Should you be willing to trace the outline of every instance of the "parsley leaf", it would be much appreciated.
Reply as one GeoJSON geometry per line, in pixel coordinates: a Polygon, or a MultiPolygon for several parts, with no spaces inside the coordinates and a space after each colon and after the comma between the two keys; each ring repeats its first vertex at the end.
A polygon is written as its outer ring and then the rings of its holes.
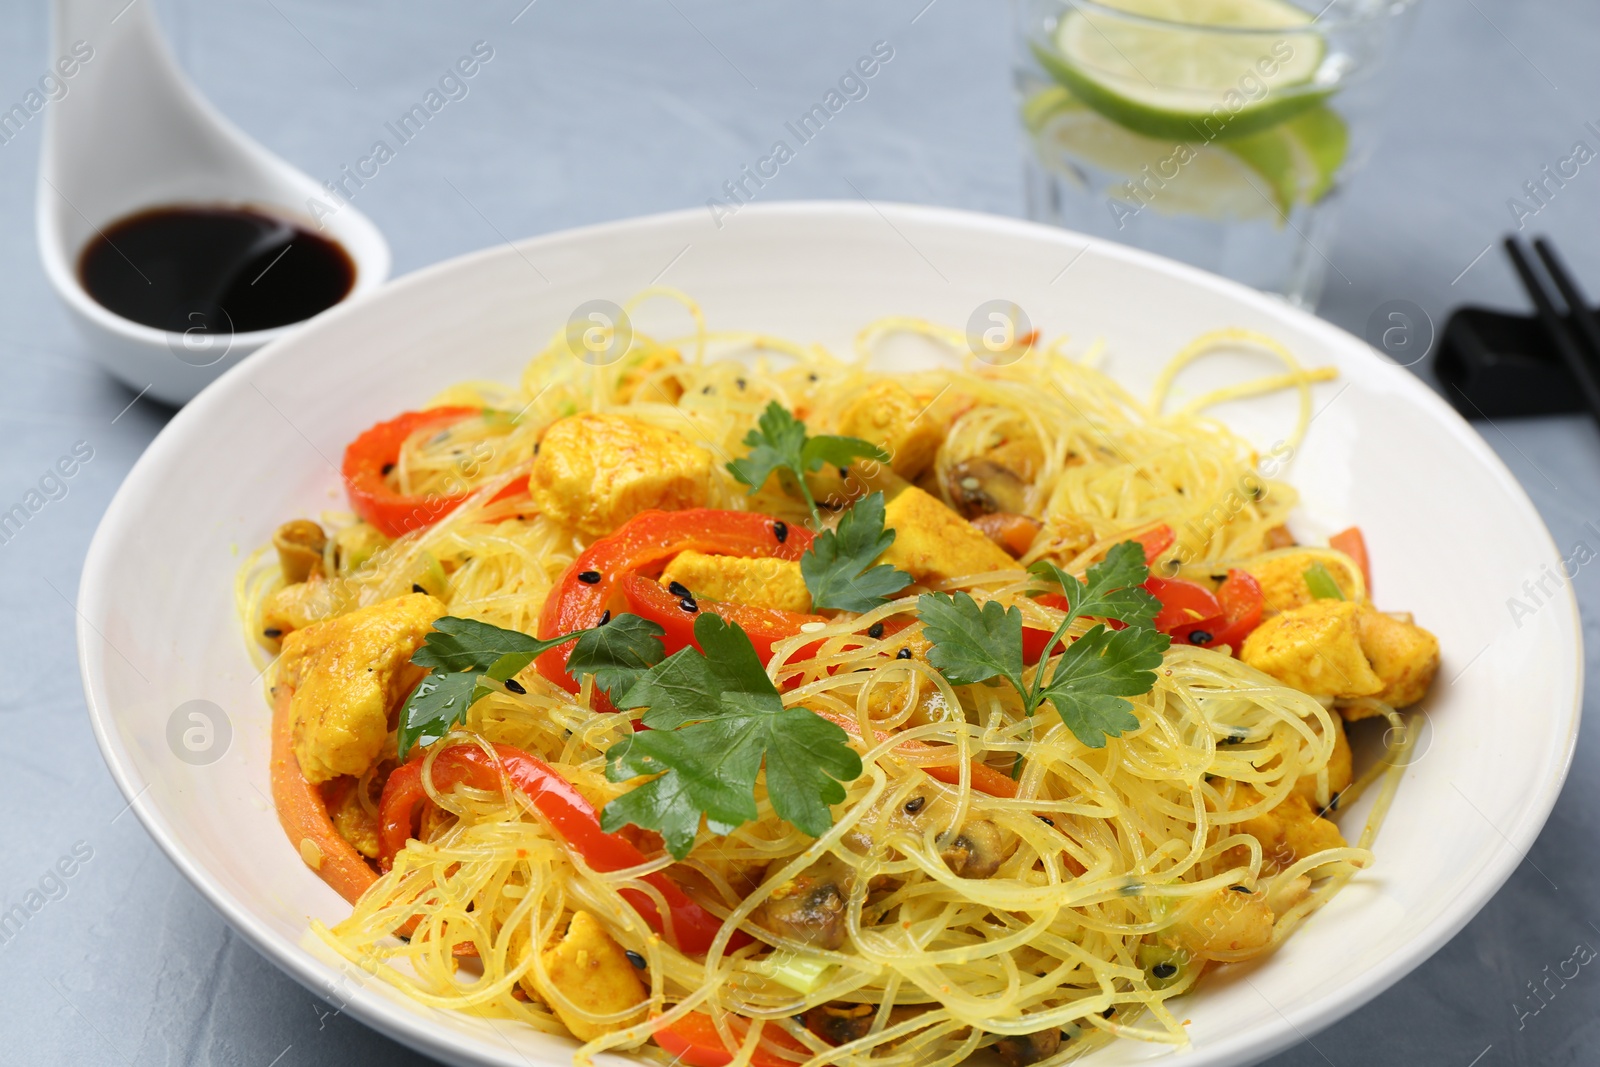
{"type": "Polygon", "coordinates": [[[759,490],[774,471],[786,471],[794,477],[815,522],[820,526],[820,514],[804,475],[819,470],[825,462],[842,468],[854,459],[865,457],[887,462],[889,455],[876,445],[858,438],[829,435],[809,436],[803,423],[775,400],[770,402],[758,420],[758,426],[747,433],[744,444],[752,450],[743,458],[725,464],[736,481],[748,486],[751,494],[759,490]]]}
{"type": "Polygon", "coordinates": [[[867,612],[888,602],[889,595],[898,592],[911,582],[910,575],[888,564],[871,565],[873,561],[895,541],[896,533],[885,528],[885,502],[882,492],[874,492],[854,504],[841,518],[836,529],[821,533],[800,560],[801,573],[812,596],[813,608],[867,612]]]}
{"type": "Polygon", "coordinates": [[[663,636],[666,631],[658,624],[632,614],[620,614],[605,625],[581,634],[568,661],[568,671],[576,677],[593,674],[597,688],[609,695],[626,691],[643,672],[661,661],[664,654],[663,636]]]}
{"type": "Polygon", "coordinates": [[[606,775],[611,781],[625,781],[643,775],[659,775],[607,804],[601,814],[601,827],[609,832],[630,824],[661,832],[671,854],[682,860],[692,847],[703,815],[712,833],[725,834],[756,817],[755,780],[765,763],[767,794],[777,815],[809,834],[820,837],[832,824],[830,805],[845,800],[843,784],[859,776],[863,768],[843,729],[805,708],[785,707],[744,631],[707,611],[696,619],[694,630],[699,649],[688,646],[647,671],[616,701],[620,707],[649,707],[641,722],[652,729],[631,734],[607,751],[606,775]]]}
{"type": "MultiPolygon", "coordinates": [[[[1070,607],[1044,651],[1031,683],[1024,681],[1021,611],[989,600],[980,606],[965,592],[923,594],[917,604],[925,635],[932,643],[927,659],[954,684],[970,684],[1003,677],[1021,696],[1025,715],[1031,716],[1047,701],[1078,740],[1090,748],[1103,748],[1107,739],[1139,726],[1127,698],[1150,691],[1171,638],[1151,628],[1160,601],[1141,587],[1149,576],[1141,545],[1124,541],[1113,547],[1104,560],[1089,568],[1084,582],[1048,562],[1036,563],[1032,572],[1062,586],[1070,607]],[[1064,646],[1052,665],[1048,658],[1080,616],[1109,618],[1126,624],[1120,631],[1096,623],[1085,635],[1064,646]]],[[[1019,752],[1012,776],[1020,775],[1023,756],[1019,752]]]]}
{"type": "Polygon", "coordinates": [[[1132,703],[1122,698],[1146,693],[1155,685],[1156,674],[1171,638],[1148,628],[1130,627],[1116,632],[1098,624],[1065,648],[1039,695],[1053,705],[1064,723],[1082,743],[1091,748],[1104,748],[1107,736],[1116,737],[1140,724],[1131,711],[1132,703]]]}
{"type": "Polygon", "coordinates": [[[447,616],[440,618],[410,661],[430,671],[412,691],[401,710],[397,730],[397,752],[403,761],[414,746],[431,744],[446,735],[452,727],[463,721],[473,702],[494,691],[484,680],[507,682],[546,651],[577,638],[568,667],[576,673],[594,673],[602,690],[620,685],[662,658],[661,627],[626,613],[604,626],[543,640],[476,620],[447,616]]]}
{"type": "Polygon", "coordinates": [[[1071,615],[1116,619],[1129,625],[1149,626],[1160,611],[1160,601],[1142,586],[1149,576],[1143,548],[1138,542],[1126,541],[1113,546],[1104,559],[1088,568],[1085,580],[1081,581],[1048,560],[1038,561],[1029,568],[1030,572],[1060,586],[1069,602],[1071,615]]]}
{"type": "Polygon", "coordinates": [[[980,605],[966,592],[951,594],[925,593],[918,598],[918,615],[923,624],[925,637],[933,643],[927,654],[929,662],[954,684],[965,686],[1003,676],[1020,693],[1026,690],[1023,680],[1022,613],[1016,606],[1008,608],[993,600],[980,605]]]}

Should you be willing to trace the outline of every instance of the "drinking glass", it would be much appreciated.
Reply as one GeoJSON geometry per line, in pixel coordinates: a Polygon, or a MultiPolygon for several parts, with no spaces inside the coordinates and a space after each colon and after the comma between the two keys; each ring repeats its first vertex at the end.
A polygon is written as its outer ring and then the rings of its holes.
{"type": "Polygon", "coordinates": [[[1025,143],[1027,210],[1031,218],[1171,256],[1282,296],[1298,306],[1313,308],[1332,265],[1327,256],[1336,210],[1346,182],[1374,149],[1387,82],[1416,4],[1408,0],[1016,0],[1018,31],[1016,82],[1025,143]]]}

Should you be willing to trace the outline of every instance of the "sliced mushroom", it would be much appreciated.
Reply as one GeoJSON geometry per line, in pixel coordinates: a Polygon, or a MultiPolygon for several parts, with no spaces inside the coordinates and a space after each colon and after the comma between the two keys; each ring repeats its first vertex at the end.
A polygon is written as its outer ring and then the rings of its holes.
{"type": "Polygon", "coordinates": [[[1061,1043],[1061,1031],[1057,1028],[1051,1028],[1024,1035],[1009,1035],[1001,1037],[993,1046],[995,1052],[1007,1067],[1025,1067],[1042,1061],[1057,1053],[1061,1043]]]}
{"type": "Polygon", "coordinates": [[[941,857],[956,876],[971,879],[981,879],[993,876],[1016,845],[997,824],[987,819],[975,819],[964,824],[959,831],[944,847],[941,857]]]}
{"type": "Polygon", "coordinates": [[[814,1034],[831,1045],[838,1046],[860,1039],[868,1034],[877,1008],[869,1004],[830,1003],[817,1006],[804,1014],[805,1025],[814,1034]]]}
{"type": "Polygon", "coordinates": [[[792,879],[777,887],[772,894],[756,911],[753,917],[756,922],[777,934],[813,947],[831,950],[840,948],[846,940],[845,909],[854,873],[853,868],[832,855],[822,858],[792,879]]]}
{"type": "Polygon", "coordinates": [[[297,519],[282,524],[273,534],[273,543],[277,551],[281,569],[287,584],[296,584],[304,581],[313,574],[321,574],[327,537],[320,525],[309,520],[297,519]]]}
{"type": "Polygon", "coordinates": [[[1023,513],[1026,509],[1028,484],[1014,471],[988,458],[976,457],[957,462],[950,467],[947,476],[947,491],[956,510],[968,519],[999,512],[1023,513]]]}

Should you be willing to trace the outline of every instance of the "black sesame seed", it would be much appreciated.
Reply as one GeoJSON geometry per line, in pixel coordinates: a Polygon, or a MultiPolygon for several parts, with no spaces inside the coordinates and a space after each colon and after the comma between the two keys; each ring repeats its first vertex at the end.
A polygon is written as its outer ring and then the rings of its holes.
{"type": "Polygon", "coordinates": [[[506,689],[511,692],[521,695],[526,693],[525,687],[520,683],[514,679],[507,679],[504,684],[506,689]]]}
{"type": "Polygon", "coordinates": [[[867,634],[871,639],[881,639],[884,635],[885,627],[882,622],[872,624],[868,629],[867,634]]]}
{"type": "Polygon", "coordinates": [[[735,379],[736,386],[741,391],[745,389],[747,385],[746,379],[741,377],[735,379]]]}
{"type": "Polygon", "coordinates": [[[412,590],[413,593],[426,593],[427,591],[423,586],[417,583],[413,583],[412,590]]]}
{"type": "Polygon", "coordinates": [[[1213,574],[1210,576],[1213,581],[1220,582],[1226,581],[1228,576],[1225,574],[1221,575],[1213,574]]]}
{"type": "Polygon", "coordinates": [[[1331,798],[1327,810],[1332,811],[1337,811],[1340,801],[1342,797],[1342,793],[1334,793],[1331,798]]]}
{"type": "Polygon", "coordinates": [[[578,573],[578,580],[583,583],[592,585],[600,582],[602,577],[601,572],[591,570],[578,573]]]}
{"type": "Polygon", "coordinates": [[[270,639],[276,639],[282,636],[281,628],[271,627],[263,629],[263,635],[270,639]]]}
{"type": "Polygon", "coordinates": [[[702,392],[703,395],[711,395],[714,391],[714,387],[709,385],[703,387],[702,392]]]}
{"type": "Polygon", "coordinates": [[[698,611],[698,606],[695,600],[691,597],[684,597],[679,601],[679,605],[682,610],[690,613],[694,613],[698,611]]]}
{"type": "Polygon", "coordinates": [[[611,621],[611,613],[609,609],[606,609],[596,625],[603,626],[607,624],[611,621]]]}
{"type": "Polygon", "coordinates": [[[909,647],[902,647],[896,654],[897,659],[907,660],[912,658],[912,653],[909,647]]]}
{"type": "Polygon", "coordinates": [[[1054,821],[1050,817],[1043,815],[1039,815],[1038,818],[1046,824],[1053,827],[1055,825],[1054,821]]]}
{"type": "Polygon", "coordinates": [[[533,447],[533,455],[537,456],[540,452],[541,443],[537,441],[533,447]]]}
{"type": "Polygon", "coordinates": [[[1229,886],[1230,891],[1247,894],[1252,892],[1249,887],[1241,884],[1229,886]]]}
{"type": "Polygon", "coordinates": [[[819,375],[813,372],[809,374],[808,378],[810,382],[815,382],[819,380],[819,375]]]}
{"type": "Polygon", "coordinates": [[[1189,639],[1192,644],[1201,646],[1209,644],[1215,639],[1210,632],[1201,630],[1192,630],[1189,635],[1189,639]]]}
{"type": "Polygon", "coordinates": [[[838,469],[839,474],[842,479],[848,479],[850,475],[847,467],[840,466],[838,469]]]}
{"type": "Polygon", "coordinates": [[[673,581],[668,586],[669,590],[673,596],[681,598],[691,598],[693,593],[685,586],[677,581],[673,581]]]}
{"type": "Polygon", "coordinates": [[[776,520],[773,525],[773,532],[775,537],[779,543],[785,543],[788,535],[788,528],[786,523],[780,520],[776,520]]]}
{"type": "Polygon", "coordinates": [[[915,796],[908,800],[904,805],[903,809],[907,815],[914,815],[921,811],[926,803],[926,798],[921,796],[915,796]]]}
{"type": "Polygon", "coordinates": [[[391,473],[395,466],[395,464],[391,462],[383,464],[381,471],[382,475],[386,476],[391,473]]]}
{"type": "Polygon", "coordinates": [[[643,956],[638,953],[631,950],[625,950],[625,954],[632,965],[641,970],[646,968],[647,964],[643,956]]]}
{"type": "Polygon", "coordinates": [[[1173,963],[1163,961],[1152,967],[1151,972],[1152,976],[1158,979],[1166,979],[1170,978],[1176,974],[1178,969],[1173,963]]]}
{"type": "Polygon", "coordinates": [[[1101,1017],[1108,1019],[1116,1012],[1116,1006],[1111,1006],[1101,1013],[1101,1017]]]}

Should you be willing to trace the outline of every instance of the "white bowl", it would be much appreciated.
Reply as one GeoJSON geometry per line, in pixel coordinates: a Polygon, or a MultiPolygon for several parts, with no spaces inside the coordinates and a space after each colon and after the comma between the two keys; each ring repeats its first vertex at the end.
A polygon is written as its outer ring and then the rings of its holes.
{"type": "MultiPolygon", "coordinates": [[[[401,279],[362,303],[332,311],[228,373],[174,419],[142,457],[108,510],[87,557],[80,593],[79,656],[93,727],[114,777],[155,840],[202,893],[258,949],[308,987],[395,1039],[453,1063],[567,1065],[571,1044],[514,1027],[426,1009],[317,949],[306,933],[308,917],[337,922],[348,908],[299,861],[268,804],[268,710],[239,631],[230,588],[242,553],[266,541],[279,520],[341,503],[337,457],[356,433],[463,377],[515,378],[525,361],[584,300],[622,300],[658,275],[700,299],[713,325],[823,341],[844,352],[858,327],[884,314],[915,314],[961,326],[984,300],[1016,300],[1044,332],[1106,339],[1105,368],[1142,395],[1164,360],[1200,331],[1238,325],[1273,334],[1311,363],[1337,366],[1341,380],[1316,388],[1317,416],[1287,475],[1304,493],[1299,529],[1315,535],[1359,522],[1372,552],[1381,605],[1411,610],[1441,638],[1445,663],[1425,709],[1432,726],[1375,846],[1378,860],[1267,961],[1222,972],[1183,1004],[1193,1044],[1188,1067],[1253,1063],[1328,1025],[1397,981],[1464,926],[1516,867],[1550,812],[1572,756],[1579,716],[1582,660],[1576,604],[1566,590],[1518,623],[1504,605],[1560,556],[1526,495],[1478,435],[1414,378],[1331,325],[1235,284],[1156,257],[1020,221],[928,208],[815,203],[746,207],[721,230],[700,210],[569,231],[467,256],[401,279]],[[200,724],[177,709],[195,699],[227,708],[203,760],[168,738],[200,724]]],[[[1286,400],[1230,406],[1229,420],[1266,446],[1284,433],[1286,400]]],[[[1165,1051],[1126,1041],[1095,1054],[1094,1064],[1144,1063],[1165,1051]]],[[[1209,372],[1238,374],[1230,357],[1209,372]]]]}

